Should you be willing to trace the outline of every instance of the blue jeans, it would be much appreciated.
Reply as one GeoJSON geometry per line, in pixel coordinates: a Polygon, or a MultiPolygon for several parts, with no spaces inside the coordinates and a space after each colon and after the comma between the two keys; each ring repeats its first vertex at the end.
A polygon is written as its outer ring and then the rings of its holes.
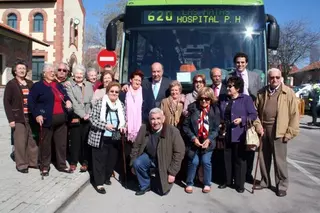
{"type": "Polygon", "coordinates": [[[147,189],[150,185],[150,177],[149,172],[151,167],[155,168],[155,164],[154,164],[146,153],[144,153],[136,159],[134,160],[133,165],[138,181],[139,181],[140,189],[143,190],[147,189]]]}
{"type": "MultiPolygon", "coordinates": [[[[212,151],[206,153],[201,155],[201,163],[203,167],[204,173],[203,182],[205,186],[211,186],[212,170],[211,161],[212,151]]],[[[193,186],[194,184],[194,179],[196,174],[197,168],[199,164],[199,154],[195,154],[194,158],[188,160],[188,168],[186,184],[188,186],[193,186]]]]}

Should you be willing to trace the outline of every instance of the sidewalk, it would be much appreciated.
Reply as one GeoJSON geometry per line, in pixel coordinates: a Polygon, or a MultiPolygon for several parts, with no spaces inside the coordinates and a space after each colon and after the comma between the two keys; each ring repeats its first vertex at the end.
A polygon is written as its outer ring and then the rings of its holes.
{"type": "Polygon", "coordinates": [[[0,88],[0,167],[0,213],[16,213],[20,212],[27,213],[35,212],[40,213],[53,213],[58,209],[83,186],[89,181],[89,174],[76,172],[72,174],[60,173],[52,166],[51,167],[50,175],[42,180],[40,174],[39,170],[30,169],[28,174],[23,174],[16,171],[14,163],[9,156],[11,152],[10,137],[10,129],[4,112],[3,103],[3,88],[0,88]]]}

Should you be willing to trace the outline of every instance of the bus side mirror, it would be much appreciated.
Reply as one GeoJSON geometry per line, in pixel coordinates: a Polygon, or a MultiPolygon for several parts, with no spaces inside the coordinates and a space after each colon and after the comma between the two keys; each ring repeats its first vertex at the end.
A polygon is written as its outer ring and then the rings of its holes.
{"type": "Polygon", "coordinates": [[[269,23],[268,26],[267,44],[267,47],[272,50],[276,50],[277,49],[279,45],[280,29],[279,25],[276,23],[269,23]]]}
{"type": "Polygon", "coordinates": [[[117,27],[116,23],[112,22],[111,21],[108,25],[106,32],[106,44],[107,50],[111,51],[115,51],[117,42],[117,27]]]}

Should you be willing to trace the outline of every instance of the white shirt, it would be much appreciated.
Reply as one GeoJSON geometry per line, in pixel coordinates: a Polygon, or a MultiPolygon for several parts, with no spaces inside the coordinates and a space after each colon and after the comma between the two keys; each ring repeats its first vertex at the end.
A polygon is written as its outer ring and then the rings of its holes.
{"type": "Polygon", "coordinates": [[[249,95],[249,81],[248,72],[249,71],[245,70],[241,72],[237,71],[237,73],[238,77],[242,77],[243,81],[244,81],[244,85],[243,94],[249,95]]]}
{"type": "Polygon", "coordinates": [[[155,86],[157,85],[158,93],[159,93],[162,80],[162,78],[157,82],[153,81],[152,84],[152,90],[154,91],[155,86]]]}

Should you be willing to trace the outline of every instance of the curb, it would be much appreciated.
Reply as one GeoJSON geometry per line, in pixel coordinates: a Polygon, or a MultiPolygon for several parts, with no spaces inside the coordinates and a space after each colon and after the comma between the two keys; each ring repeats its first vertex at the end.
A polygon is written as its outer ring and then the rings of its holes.
{"type": "Polygon", "coordinates": [[[69,186],[64,190],[62,190],[60,194],[45,205],[36,210],[36,212],[43,213],[41,212],[51,213],[62,212],[62,210],[69,204],[72,199],[76,197],[89,182],[90,178],[88,172],[79,176],[79,178],[69,184],[69,186]]]}

